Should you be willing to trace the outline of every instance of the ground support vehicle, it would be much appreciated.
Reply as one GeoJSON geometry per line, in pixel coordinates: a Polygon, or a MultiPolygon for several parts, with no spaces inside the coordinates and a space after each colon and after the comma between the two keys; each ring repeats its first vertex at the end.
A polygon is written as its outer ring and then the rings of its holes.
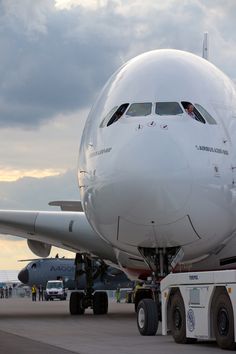
{"type": "Polygon", "coordinates": [[[51,300],[57,299],[62,300],[66,300],[67,296],[66,290],[65,290],[63,281],[61,280],[50,280],[52,281],[48,281],[46,287],[44,294],[44,296],[46,301],[51,300]]]}
{"type": "Polygon", "coordinates": [[[162,334],[165,335],[171,331],[174,340],[178,343],[187,343],[199,340],[215,340],[221,349],[234,349],[236,335],[235,331],[236,327],[236,270],[221,271],[205,272],[177,273],[171,273],[161,281],[162,319],[162,334]]]}

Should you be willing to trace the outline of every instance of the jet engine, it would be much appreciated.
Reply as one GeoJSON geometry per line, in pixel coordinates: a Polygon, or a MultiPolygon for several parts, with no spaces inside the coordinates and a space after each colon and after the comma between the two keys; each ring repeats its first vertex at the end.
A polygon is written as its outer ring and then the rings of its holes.
{"type": "Polygon", "coordinates": [[[44,243],[39,241],[33,240],[28,239],[27,242],[28,246],[32,252],[36,255],[40,257],[48,257],[50,253],[51,249],[51,245],[44,243]]]}

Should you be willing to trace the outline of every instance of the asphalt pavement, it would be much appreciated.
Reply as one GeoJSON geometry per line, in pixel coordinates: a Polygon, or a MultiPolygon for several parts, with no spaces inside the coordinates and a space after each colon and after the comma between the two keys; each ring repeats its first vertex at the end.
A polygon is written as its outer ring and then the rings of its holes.
{"type": "Polygon", "coordinates": [[[156,336],[141,336],[138,331],[136,323],[136,316],[134,312],[134,308],[132,304],[117,304],[113,302],[109,304],[109,313],[106,315],[94,316],[91,310],[86,311],[85,315],[79,316],[71,316],[69,312],[69,301],[33,302],[28,298],[12,298],[10,299],[0,299],[0,353],[15,354],[68,354],[72,353],[87,354],[149,354],[158,353],[165,354],[182,353],[180,354],[213,353],[215,354],[225,352],[218,348],[215,342],[198,342],[192,345],[181,345],[174,342],[171,336],[162,336],[159,328],[156,336]]]}

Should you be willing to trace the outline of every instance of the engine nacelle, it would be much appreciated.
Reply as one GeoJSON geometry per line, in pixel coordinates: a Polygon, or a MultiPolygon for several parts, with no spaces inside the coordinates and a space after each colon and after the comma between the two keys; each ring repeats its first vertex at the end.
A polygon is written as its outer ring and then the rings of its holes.
{"type": "Polygon", "coordinates": [[[28,246],[32,252],[36,255],[40,257],[48,257],[50,253],[51,249],[51,245],[44,243],[39,241],[33,240],[28,239],[27,242],[28,246]]]}

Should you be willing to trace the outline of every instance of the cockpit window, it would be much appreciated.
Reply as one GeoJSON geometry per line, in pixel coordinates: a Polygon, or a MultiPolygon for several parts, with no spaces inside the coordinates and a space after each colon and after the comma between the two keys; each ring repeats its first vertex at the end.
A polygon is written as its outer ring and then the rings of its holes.
{"type": "Polygon", "coordinates": [[[115,111],[110,119],[107,124],[107,126],[109,126],[120,119],[125,112],[127,108],[129,105],[130,104],[127,103],[123,104],[115,111]]]}
{"type": "Polygon", "coordinates": [[[179,104],[180,103],[174,102],[157,102],[156,105],[155,112],[156,114],[161,116],[170,115],[178,115],[183,113],[183,111],[179,104]]]}
{"type": "Polygon", "coordinates": [[[37,266],[36,263],[33,263],[31,267],[32,269],[36,269],[37,266]]]}
{"type": "Polygon", "coordinates": [[[197,109],[209,124],[213,124],[211,125],[217,124],[217,123],[213,117],[199,104],[195,104],[195,106],[197,109]]]}
{"type": "Polygon", "coordinates": [[[188,101],[181,101],[182,105],[184,108],[186,112],[189,117],[204,124],[206,123],[205,119],[203,117],[200,113],[192,103],[188,101]]]}
{"type": "Polygon", "coordinates": [[[152,110],[152,103],[150,102],[146,102],[144,103],[135,103],[131,104],[129,108],[126,113],[126,115],[134,117],[135,116],[146,116],[151,114],[152,110]]]}
{"type": "Polygon", "coordinates": [[[100,125],[100,129],[101,128],[105,127],[110,119],[116,111],[118,107],[119,106],[116,106],[112,108],[109,112],[103,119],[100,125]]]}

